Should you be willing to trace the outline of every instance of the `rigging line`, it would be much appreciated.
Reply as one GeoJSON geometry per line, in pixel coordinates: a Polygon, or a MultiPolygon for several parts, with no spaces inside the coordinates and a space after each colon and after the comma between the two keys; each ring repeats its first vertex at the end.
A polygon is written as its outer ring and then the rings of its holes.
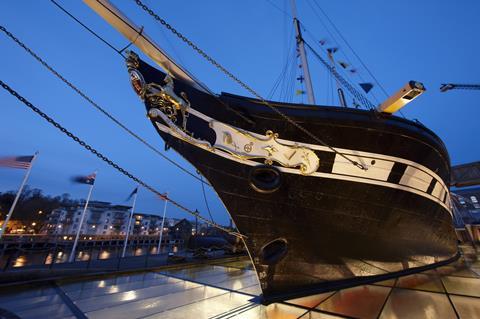
{"type": "Polygon", "coordinates": [[[273,97],[273,96],[278,88],[282,80],[283,77],[284,79],[285,71],[285,67],[284,65],[281,72],[275,81],[273,86],[269,93],[268,93],[267,97],[270,101],[273,97]]]}
{"type": "MultiPolygon", "coordinates": [[[[56,2],[53,0],[49,0],[53,3],[63,11],[87,30],[99,39],[106,44],[125,59],[125,57],[122,52],[132,45],[136,40],[136,39],[120,50],[117,49],[88,27],[70,13],[56,2]]],[[[244,115],[240,112],[232,108],[216,96],[215,97],[221,104],[225,106],[226,109],[234,113],[250,124],[255,124],[251,119],[244,115]]],[[[140,31],[137,35],[138,38],[143,30],[143,26],[140,31]]],[[[177,56],[181,59],[177,52],[177,56]]],[[[167,71],[169,74],[170,72],[168,69],[167,71]]]]}
{"type": "Polygon", "coordinates": [[[184,206],[178,202],[172,199],[167,195],[160,192],[139,178],[120,166],[78,137],[43,112],[1,80],[0,81],[0,86],[21,102],[27,107],[58,129],[81,146],[90,152],[125,176],[129,178],[153,193],[163,200],[168,201],[176,207],[201,220],[211,226],[241,238],[246,236],[237,232],[233,232],[215,223],[200,215],[199,211],[194,211],[184,206]]]}
{"type": "Polygon", "coordinates": [[[363,170],[368,170],[365,166],[349,158],[345,155],[323,141],[315,135],[293,120],[277,108],[273,106],[267,101],[257,92],[234,75],[210,56],[208,55],[196,45],[182,34],[174,28],[147,6],[139,0],[133,0],[134,2],[151,16],[194,50],[214,66],[221,71],[231,79],[257,98],[265,105],[285,120],[320,144],[331,149],[336,154],[346,159],[355,166],[363,170]]]}
{"type": "Polygon", "coordinates": [[[374,111],[375,109],[374,105],[363,95],[357,90],[344,78],[326,61],[308,44],[310,43],[303,41],[310,50],[317,58],[342,85],[353,95],[366,107],[374,111]]]}
{"type": "Polygon", "coordinates": [[[288,74],[290,74],[290,71],[293,65],[295,65],[295,50],[291,50],[289,59],[288,60],[286,65],[285,63],[285,69],[284,76],[281,80],[281,85],[279,95],[279,100],[282,101],[286,101],[287,94],[286,94],[289,82],[288,81],[288,74]]]}
{"type": "MultiPolygon", "coordinates": [[[[337,46],[340,46],[340,44],[337,40],[335,36],[329,29],[323,21],[323,20],[318,13],[316,9],[312,5],[310,1],[311,0],[307,0],[307,4],[309,5],[312,10],[312,11],[317,17],[320,22],[329,35],[330,35],[337,46]]],[[[307,34],[311,36],[314,41],[318,45],[316,38],[305,26],[302,22],[302,27],[303,27],[307,34]]],[[[340,50],[340,52],[347,61],[349,63],[353,66],[353,63],[343,50],[340,50]]],[[[371,93],[373,97],[378,104],[380,103],[378,99],[374,94],[373,92],[371,93]]],[[[365,81],[361,75],[362,74],[359,74],[360,80],[365,81]]],[[[322,46],[322,50],[326,50],[323,48],[322,46]]],[[[349,76],[351,75],[346,74],[349,76]]]]}
{"type": "Polygon", "coordinates": [[[50,0],[50,1],[65,13],[78,23],[84,28],[112,49],[124,58],[126,57],[122,54],[123,50],[119,50],[99,35],[94,31],[87,26],[74,16],[54,0],[50,0]]]}
{"type": "MultiPolygon", "coordinates": [[[[329,29],[324,23],[313,6],[312,6],[308,0],[307,0],[307,4],[311,7],[314,14],[318,17],[320,22],[338,46],[339,45],[340,45],[333,34],[329,29]]],[[[281,9],[276,5],[269,0],[265,0],[269,3],[279,11],[283,13],[285,16],[293,18],[289,13],[284,10],[281,9]]],[[[312,38],[316,43],[316,39],[315,37],[302,22],[300,22],[302,26],[302,27],[312,38]]],[[[342,52],[342,54],[350,64],[353,64],[345,53],[342,52]]],[[[372,93],[372,95],[377,102],[378,103],[380,103],[376,96],[372,93]]],[[[377,82],[375,78],[374,79],[377,83],[378,85],[378,80],[377,82]]],[[[360,77],[363,81],[361,74],[360,77]]]]}
{"type": "MultiPolygon", "coordinates": [[[[323,21],[315,9],[308,0],[307,1],[308,5],[309,5],[314,13],[319,19],[320,22],[328,33],[330,35],[337,45],[340,45],[336,39],[336,38],[323,21]]],[[[291,15],[284,10],[281,9],[276,5],[269,0],[265,0],[269,3],[279,11],[281,12],[287,17],[293,18],[291,15]]],[[[303,28],[309,36],[313,39],[315,43],[317,42],[315,37],[301,21],[302,28],[303,28]]],[[[345,53],[342,51],[341,53],[346,59],[350,64],[353,64],[345,53]]],[[[372,93],[373,97],[377,103],[380,103],[376,96],[372,93]]],[[[359,75],[362,80],[363,80],[363,76],[359,75]]],[[[332,105],[333,103],[333,96],[332,98],[332,105]]],[[[326,49],[322,48],[320,49],[324,50],[326,49]]],[[[333,91],[333,87],[332,85],[332,89],[333,91]]],[[[349,76],[348,73],[347,76],[349,76]]]]}
{"type": "Polygon", "coordinates": [[[185,64],[182,58],[170,40],[167,36],[162,29],[159,29],[161,34],[171,48],[173,52],[173,53],[180,63],[180,66],[184,67],[185,65],[185,64]]]}
{"type": "Polygon", "coordinates": [[[320,6],[316,0],[313,0],[315,4],[327,19],[332,26],[352,52],[374,80],[381,89],[386,96],[388,97],[389,95],[382,85],[380,83],[366,65],[342,34],[333,22],[325,12],[320,6]]]}
{"type": "Polygon", "coordinates": [[[284,63],[281,71],[279,75],[274,83],[274,85],[270,91],[268,95],[268,98],[271,99],[275,93],[281,83],[283,83],[285,77],[286,71],[287,70],[290,63],[291,63],[290,58],[290,53],[288,53],[284,60],[284,63]]]}
{"type": "MultiPolygon", "coordinates": [[[[271,5],[279,11],[283,13],[285,15],[289,17],[291,17],[291,15],[286,12],[287,11],[283,9],[278,6],[273,2],[271,0],[267,0],[265,1],[271,4],[269,5],[271,5]]],[[[292,18],[293,20],[293,17],[292,18]]]]}
{"type": "MultiPolygon", "coordinates": [[[[204,200],[207,210],[208,213],[212,222],[214,223],[214,220],[207,200],[206,193],[204,185],[204,183],[201,183],[202,191],[204,199],[204,200]]],[[[201,174],[200,177],[202,180],[203,182],[203,178],[201,174]]]]}
{"type": "Polygon", "coordinates": [[[331,90],[330,85],[331,87],[331,74],[329,72],[325,72],[326,78],[326,89],[327,89],[326,93],[327,101],[327,105],[333,105],[333,100],[331,104],[328,102],[330,102],[331,90]]]}
{"type": "Polygon", "coordinates": [[[4,27],[0,24],[0,30],[2,31],[11,39],[26,51],[41,64],[46,68],[53,74],[83,98],[90,104],[99,111],[106,116],[121,128],[137,140],[143,144],[148,148],[184,172],[210,186],[211,185],[202,180],[197,176],[192,173],[162,153],[156,148],[149,143],[144,139],[132,131],[109,113],[103,108],[95,102],[79,89],[65,78],[48,64],[4,27]]]}
{"type": "Polygon", "coordinates": [[[298,64],[298,62],[296,56],[296,48],[294,47],[292,51],[292,59],[284,79],[284,93],[283,97],[285,102],[291,102],[292,100],[292,93],[294,89],[295,80],[295,75],[298,64]]]}
{"type": "MultiPolygon", "coordinates": [[[[350,73],[346,71],[342,68],[336,68],[337,72],[339,70],[341,71],[339,73],[343,74],[343,76],[347,78],[351,81],[355,81],[350,73]]],[[[313,41],[319,49],[325,52],[327,51],[327,49],[321,46],[317,42],[316,38],[307,30],[306,34],[310,36],[313,41]]],[[[343,50],[339,50],[345,58],[347,62],[351,65],[353,65],[353,64],[350,60],[347,55],[343,53],[343,50]]],[[[375,96],[374,92],[370,92],[370,94],[376,102],[378,104],[380,104],[380,102],[376,95],[375,96]]],[[[361,74],[361,73],[356,74],[358,75],[361,81],[366,82],[366,81],[361,74]]],[[[339,46],[338,42],[335,39],[335,43],[339,46]]]]}
{"type": "MultiPolygon", "coordinates": [[[[286,101],[290,103],[294,102],[293,101],[295,86],[295,78],[297,73],[298,63],[297,59],[294,59],[293,63],[291,65],[290,72],[287,76],[286,80],[287,84],[286,89],[286,101]]],[[[296,54],[296,51],[294,51],[294,54],[296,54]]]]}
{"type": "MultiPolygon", "coordinates": [[[[325,51],[327,49],[325,49],[318,44],[316,39],[314,35],[307,29],[306,29],[304,24],[302,22],[301,24],[302,26],[306,32],[306,34],[310,36],[314,42],[320,49],[325,51]]],[[[377,103],[378,104],[380,104],[380,101],[374,93],[372,92],[371,94],[374,99],[377,103]]],[[[352,63],[346,54],[343,53],[343,50],[342,54],[351,65],[352,63]]],[[[408,119],[405,115],[402,110],[399,110],[400,115],[405,119],[408,119]]],[[[361,74],[358,74],[361,80],[365,81],[361,74]]],[[[332,36],[334,40],[337,45],[340,45],[336,39],[332,36]]],[[[347,77],[351,78],[350,74],[346,73],[347,77]]],[[[333,97],[332,99],[332,104],[333,102],[333,97]]],[[[345,72],[342,73],[345,74],[345,72]]]]}
{"type": "Polygon", "coordinates": [[[121,53],[122,51],[122,53],[127,50],[130,46],[136,42],[138,38],[142,35],[144,28],[142,25],[134,40],[129,42],[125,47],[120,50],[121,53]]]}
{"type": "Polygon", "coordinates": [[[285,80],[286,73],[290,64],[292,61],[292,57],[293,57],[291,53],[292,45],[293,40],[292,42],[293,37],[291,37],[293,31],[292,27],[289,38],[290,40],[286,43],[285,44],[284,51],[285,49],[283,61],[284,59],[284,61],[282,69],[279,75],[267,97],[270,99],[272,98],[278,88],[281,82],[283,84],[285,80]]]}
{"type": "MultiPolygon", "coordinates": [[[[327,54],[328,54],[327,50],[326,48],[321,46],[313,35],[307,30],[306,34],[311,38],[317,47],[319,49],[327,54]]],[[[336,68],[336,69],[338,73],[343,75],[342,76],[349,79],[349,81],[355,82],[354,81],[353,76],[342,68],[336,68]]],[[[353,65],[353,64],[346,54],[343,53],[343,50],[339,50],[347,62],[351,65],[353,65]]],[[[370,93],[370,94],[376,102],[377,104],[381,104],[379,100],[373,92],[370,93]]],[[[364,82],[366,82],[366,81],[359,72],[358,74],[359,78],[364,82]]],[[[334,38],[334,40],[337,46],[341,46],[340,45],[334,38]]]]}

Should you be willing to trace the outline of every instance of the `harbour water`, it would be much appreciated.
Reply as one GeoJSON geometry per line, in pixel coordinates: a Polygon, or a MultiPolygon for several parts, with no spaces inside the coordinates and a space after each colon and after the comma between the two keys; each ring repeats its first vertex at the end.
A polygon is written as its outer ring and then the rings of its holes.
{"type": "MultiPolygon", "coordinates": [[[[9,266],[14,268],[46,264],[47,266],[53,263],[58,264],[68,262],[71,252],[71,248],[67,246],[67,249],[57,250],[51,249],[40,251],[14,251],[5,253],[2,257],[0,261],[3,268],[7,267],[7,261],[9,266]]],[[[76,257],[76,261],[103,260],[121,257],[122,252],[121,247],[103,247],[101,248],[90,248],[77,251],[76,257]]],[[[134,247],[129,247],[126,251],[125,257],[138,256],[153,255],[157,254],[157,246],[153,245],[152,246],[134,247]]],[[[169,249],[162,249],[163,253],[171,250],[169,249]]]]}

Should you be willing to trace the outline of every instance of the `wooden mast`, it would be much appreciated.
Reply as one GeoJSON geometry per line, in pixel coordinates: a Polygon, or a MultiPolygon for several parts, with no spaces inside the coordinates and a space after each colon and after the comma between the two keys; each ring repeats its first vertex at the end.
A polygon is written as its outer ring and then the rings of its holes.
{"type": "Polygon", "coordinates": [[[297,45],[299,50],[301,61],[301,66],[303,70],[306,88],[308,99],[309,104],[315,104],[315,99],[311,80],[309,68],[303,38],[301,32],[300,23],[297,17],[296,3],[295,0],[291,0],[291,5],[293,18],[295,26],[296,33],[297,45]]]}
{"type": "Polygon", "coordinates": [[[147,36],[143,29],[137,26],[129,19],[117,8],[107,0],[83,0],[86,4],[106,21],[126,37],[130,41],[134,44],[144,53],[163,68],[164,70],[175,78],[180,79],[186,82],[197,89],[210,94],[214,94],[208,89],[208,87],[195,78],[180,66],[170,57],[152,40],[147,36]]]}

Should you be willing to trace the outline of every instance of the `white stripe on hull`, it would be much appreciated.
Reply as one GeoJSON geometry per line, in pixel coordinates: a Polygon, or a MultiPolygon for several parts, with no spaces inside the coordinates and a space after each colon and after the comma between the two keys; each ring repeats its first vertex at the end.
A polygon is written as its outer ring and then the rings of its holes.
{"type": "MultiPolygon", "coordinates": [[[[358,168],[341,156],[336,154],[332,170],[332,173],[315,172],[309,175],[310,176],[341,180],[376,185],[410,192],[429,199],[442,206],[452,215],[449,198],[449,191],[442,179],[435,173],[426,167],[422,165],[409,160],[387,155],[344,149],[336,148],[334,149],[351,159],[360,163],[368,168],[366,171],[358,168]],[[390,173],[395,162],[406,164],[407,168],[401,179],[399,184],[387,182],[390,173]],[[430,195],[426,192],[433,178],[437,181],[434,189],[430,195]],[[444,201],[445,192],[447,195],[444,201]]],[[[212,148],[204,144],[193,143],[193,141],[184,138],[179,134],[165,125],[155,122],[158,129],[177,138],[181,139],[207,151],[230,160],[246,165],[253,166],[259,165],[259,163],[248,159],[240,159],[227,152],[212,148]]],[[[330,148],[323,146],[280,139],[279,137],[278,141],[287,145],[307,147],[314,150],[318,150],[326,152],[333,152],[330,148]]],[[[288,173],[302,175],[301,171],[297,168],[293,168],[274,166],[281,171],[288,173]]],[[[210,123],[213,119],[191,108],[188,112],[210,123]]],[[[262,135],[236,128],[234,129],[245,132],[255,137],[262,138],[262,135]]]]}
{"type": "MultiPolygon", "coordinates": [[[[444,189],[448,192],[448,188],[445,184],[440,176],[425,166],[409,160],[392,156],[380,154],[361,151],[338,148],[334,147],[336,151],[345,155],[352,155],[352,159],[356,157],[360,158],[359,162],[367,166],[369,170],[372,169],[371,160],[382,160],[389,161],[393,163],[398,162],[415,168],[420,171],[424,172],[437,180],[437,183],[440,183],[444,189]],[[367,158],[367,161],[363,160],[367,158]]],[[[294,145],[306,147],[316,150],[327,152],[333,152],[329,147],[325,146],[287,140],[280,137],[276,140],[283,144],[294,146],[294,145]]],[[[212,121],[213,119],[198,111],[192,108],[188,112],[208,122],[212,121]]],[[[233,126],[232,127],[240,131],[244,131],[253,136],[259,138],[265,137],[263,135],[237,128],[233,126]]],[[[361,176],[362,172],[358,169],[359,172],[354,174],[354,176],[361,176]]],[[[418,178],[419,174],[413,174],[418,178]]],[[[342,161],[342,158],[338,159],[342,161]]]]}

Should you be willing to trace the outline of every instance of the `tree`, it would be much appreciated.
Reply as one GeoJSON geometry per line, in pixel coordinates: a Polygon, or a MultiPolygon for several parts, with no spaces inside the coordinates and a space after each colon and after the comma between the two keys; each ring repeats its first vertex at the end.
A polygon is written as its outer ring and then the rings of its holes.
{"type": "MultiPolygon", "coordinates": [[[[30,228],[38,232],[48,215],[51,211],[62,206],[69,206],[78,204],[79,201],[70,199],[70,194],[66,193],[55,197],[44,195],[41,189],[36,188],[32,189],[27,185],[24,189],[18,201],[12,216],[12,220],[18,221],[30,228]]],[[[16,193],[15,191],[8,191],[0,194],[0,219],[4,220],[14,200],[16,193]]]]}

